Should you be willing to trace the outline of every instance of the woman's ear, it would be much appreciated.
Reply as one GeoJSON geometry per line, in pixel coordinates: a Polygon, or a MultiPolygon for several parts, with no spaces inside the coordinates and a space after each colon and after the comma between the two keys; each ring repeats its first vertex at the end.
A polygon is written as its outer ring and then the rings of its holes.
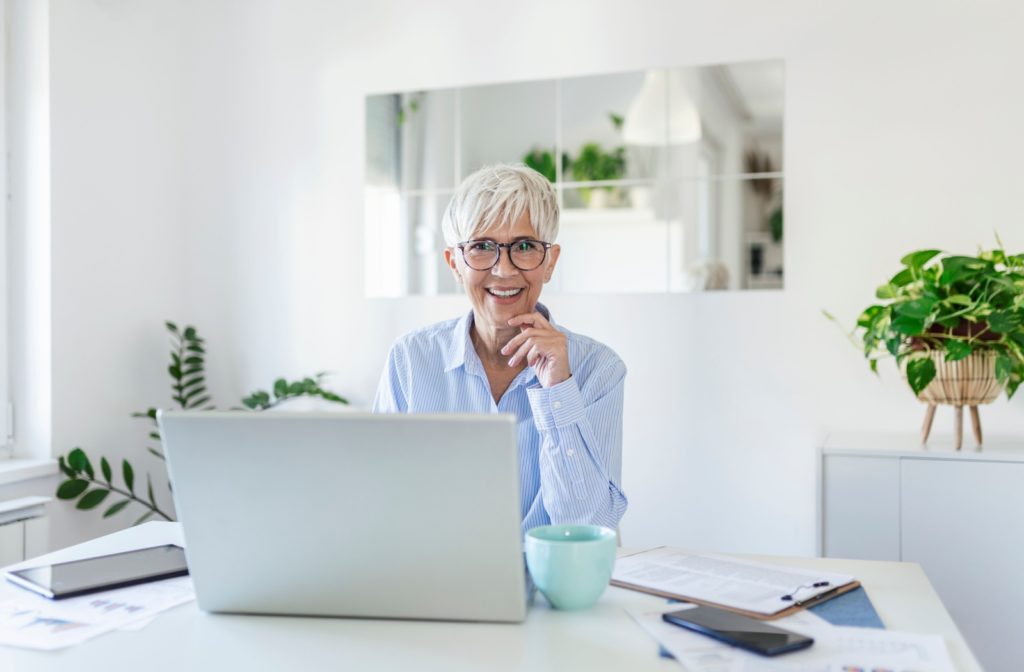
{"type": "Polygon", "coordinates": [[[454,248],[445,248],[444,254],[444,258],[452,273],[455,281],[458,285],[462,285],[462,278],[458,268],[454,248]]]}
{"type": "Polygon", "coordinates": [[[560,246],[554,243],[549,250],[549,255],[543,282],[547,283],[551,278],[559,257],[560,255],[560,246]]]}

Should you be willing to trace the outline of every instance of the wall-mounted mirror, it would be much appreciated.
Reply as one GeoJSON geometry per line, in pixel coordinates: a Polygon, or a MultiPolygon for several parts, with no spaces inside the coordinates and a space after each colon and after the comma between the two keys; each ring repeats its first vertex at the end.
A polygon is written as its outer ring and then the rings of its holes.
{"type": "Polygon", "coordinates": [[[497,162],[524,162],[545,174],[555,187],[561,203],[560,266],[545,292],[683,292],[728,289],[782,289],[784,268],[783,158],[784,63],[776,60],[668,69],[369,96],[366,102],[366,195],[367,289],[370,296],[455,293],[456,288],[442,260],[441,216],[458,182],[481,166],[497,162]]]}

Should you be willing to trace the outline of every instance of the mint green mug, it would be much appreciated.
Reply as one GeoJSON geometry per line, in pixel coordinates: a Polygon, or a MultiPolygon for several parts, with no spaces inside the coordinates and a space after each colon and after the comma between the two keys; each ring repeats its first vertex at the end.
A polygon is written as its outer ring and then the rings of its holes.
{"type": "Polygon", "coordinates": [[[527,564],[533,581],[555,609],[580,610],[589,608],[598,600],[610,581],[616,557],[617,539],[615,531],[605,527],[593,525],[549,525],[530,529],[525,536],[525,549],[527,564]]]}

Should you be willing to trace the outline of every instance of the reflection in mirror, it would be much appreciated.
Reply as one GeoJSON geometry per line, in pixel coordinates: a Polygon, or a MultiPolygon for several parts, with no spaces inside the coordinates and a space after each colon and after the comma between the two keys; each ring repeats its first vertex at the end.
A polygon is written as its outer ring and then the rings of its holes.
{"type": "Polygon", "coordinates": [[[784,268],[783,149],[784,64],[773,61],[662,69],[571,78],[368,96],[366,103],[366,198],[367,292],[374,297],[457,292],[442,259],[441,217],[454,189],[463,178],[486,164],[523,162],[545,175],[554,185],[561,205],[560,264],[546,291],[582,293],[690,292],[732,289],[782,289],[784,268]]]}

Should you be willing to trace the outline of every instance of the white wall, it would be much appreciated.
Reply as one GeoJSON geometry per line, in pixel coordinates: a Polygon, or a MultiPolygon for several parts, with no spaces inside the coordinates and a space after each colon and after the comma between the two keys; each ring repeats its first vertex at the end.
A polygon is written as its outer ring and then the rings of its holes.
{"type": "MultiPolygon", "coordinates": [[[[819,310],[826,307],[851,322],[908,249],[934,246],[966,252],[991,243],[994,227],[1014,248],[1024,248],[1019,205],[1019,162],[1024,153],[1024,91],[1018,86],[1024,7],[1016,2],[759,2],[755,1],[521,2],[512,6],[450,0],[435,3],[235,2],[52,2],[51,13],[53,212],[53,435],[57,452],[78,444],[145,462],[141,428],[126,416],[132,410],[166,399],[162,318],[193,321],[209,338],[214,389],[223,404],[276,375],[334,369],[337,387],[358,402],[370,401],[388,343],[401,331],[463,311],[463,299],[426,297],[368,301],[362,297],[363,94],[668,66],[784,57],[786,64],[786,288],[782,293],[553,297],[550,304],[559,322],[614,346],[628,365],[624,482],[631,504],[622,528],[627,545],[665,543],[728,551],[812,553],[815,547],[815,446],[827,429],[915,430],[923,410],[887,365],[881,383],[819,310]]],[[[1024,406],[1019,399],[983,410],[988,434],[1020,432],[1024,406]]],[[[95,516],[70,512],[55,529],[58,543],[102,532],[95,516]]]]}

